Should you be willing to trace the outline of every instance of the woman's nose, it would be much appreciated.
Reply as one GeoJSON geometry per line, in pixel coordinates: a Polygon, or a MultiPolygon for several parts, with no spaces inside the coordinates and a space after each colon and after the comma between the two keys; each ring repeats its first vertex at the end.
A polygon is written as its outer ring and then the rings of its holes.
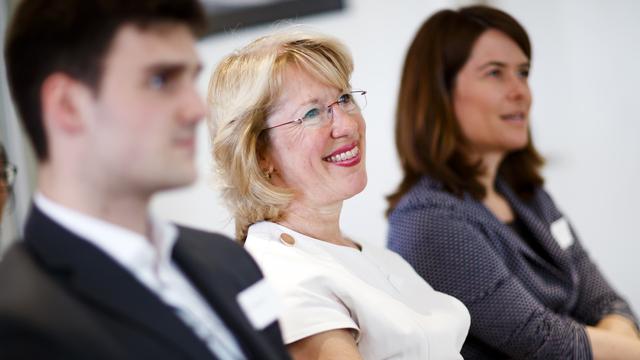
{"type": "Polygon", "coordinates": [[[332,121],[332,137],[337,138],[344,136],[349,136],[358,131],[359,126],[361,121],[361,114],[358,112],[352,113],[348,113],[338,106],[333,106],[330,111],[331,111],[332,121]]]}

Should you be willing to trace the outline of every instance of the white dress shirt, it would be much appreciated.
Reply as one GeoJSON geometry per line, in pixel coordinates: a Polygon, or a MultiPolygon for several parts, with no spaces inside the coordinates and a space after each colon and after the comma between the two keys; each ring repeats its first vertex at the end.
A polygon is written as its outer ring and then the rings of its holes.
{"type": "Polygon", "coordinates": [[[44,213],[65,228],[91,243],[112,258],[133,275],[136,279],[153,292],[166,304],[174,309],[176,313],[207,345],[211,352],[221,359],[245,359],[237,341],[223,322],[173,261],[171,255],[178,236],[178,230],[176,226],[150,216],[151,239],[129,230],[62,206],[48,199],[42,193],[36,193],[34,203],[44,213]]]}
{"type": "Polygon", "coordinates": [[[266,277],[274,286],[284,300],[284,307],[280,322],[286,344],[332,329],[351,329],[363,359],[411,359],[461,359],[460,350],[468,332],[470,324],[470,316],[467,309],[460,301],[449,295],[436,291],[417,274],[410,265],[398,255],[386,249],[363,244],[361,251],[349,247],[336,245],[307,236],[272,222],[261,222],[251,226],[244,246],[259,263],[266,277]]]}

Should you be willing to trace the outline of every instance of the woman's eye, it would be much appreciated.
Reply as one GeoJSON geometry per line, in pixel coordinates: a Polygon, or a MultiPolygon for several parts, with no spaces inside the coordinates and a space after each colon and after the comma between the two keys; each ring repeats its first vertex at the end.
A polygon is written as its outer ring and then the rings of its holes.
{"type": "Polygon", "coordinates": [[[339,98],[338,102],[342,104],[350,104],[353,100],[353,98],[351,94],[347,93],[348,94],[344,94],[339,98]]]}
{"type": "Polygon", "coordinates": [[[310,110],[302,117],[302,120],[313,120],[319,117],[320,113],[319,109],[315,108],[310,110]]]}
{"type": "Polygon", "coordinates": [[[492,69],[486,74],[490,77],[500,77],[502,73],[500,69],[492,69]]]}
{"type": "Polygon", "coordinates": [[[529,76],[529,69],[523,69],[525,70],[520,70],[519,72],[519,76],[522,78],[527,79],[529,76]]]}

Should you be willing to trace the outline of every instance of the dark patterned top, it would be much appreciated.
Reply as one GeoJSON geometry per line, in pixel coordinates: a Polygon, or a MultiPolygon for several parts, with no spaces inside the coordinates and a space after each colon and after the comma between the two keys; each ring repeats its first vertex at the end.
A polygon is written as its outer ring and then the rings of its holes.
{"type": "Polygon", "coordinates": [[[467,306],[471,314],[470,333],[461,352],[465,359],[591,359],[592,355],[584,325],[595,325],[604,315],[617,313],[637,322],[628,304],[613,290],[586,253],[575,233],[543,188],[538,190],[530,201],[524,202],[503,182],[497,181],[498,190],[510,204],[514,212],[553,260],[553,265],[541,257],[507,225],[499,221],[484,205],[467,194],[459,198],[446,191],[440,183],[424,176],[401,200],[390,216],[388,246],[407,260],[423,278],[437,290],[455,296],[467,306]]]}

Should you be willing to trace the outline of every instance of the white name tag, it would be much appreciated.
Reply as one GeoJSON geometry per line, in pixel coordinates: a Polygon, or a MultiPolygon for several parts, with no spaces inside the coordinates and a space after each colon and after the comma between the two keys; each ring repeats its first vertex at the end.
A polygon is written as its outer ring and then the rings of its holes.
{"type": "Polygon", "coordinates": [[[562,249],[565,250],[574,243],[574,239],[570,230],[569,224],[564,217],[559,219],[552,223],[550,229],[553,236],[562,249]]]}
{"type": "Polygon", "coordinates": [[[281,312],[282,305],[280,299],[275,291],[267,281],[263,278],[254,284],[244,290],[237,295],[237,301],[247,317],[256,330],[262,330],[277,319],[281,312]]]}

